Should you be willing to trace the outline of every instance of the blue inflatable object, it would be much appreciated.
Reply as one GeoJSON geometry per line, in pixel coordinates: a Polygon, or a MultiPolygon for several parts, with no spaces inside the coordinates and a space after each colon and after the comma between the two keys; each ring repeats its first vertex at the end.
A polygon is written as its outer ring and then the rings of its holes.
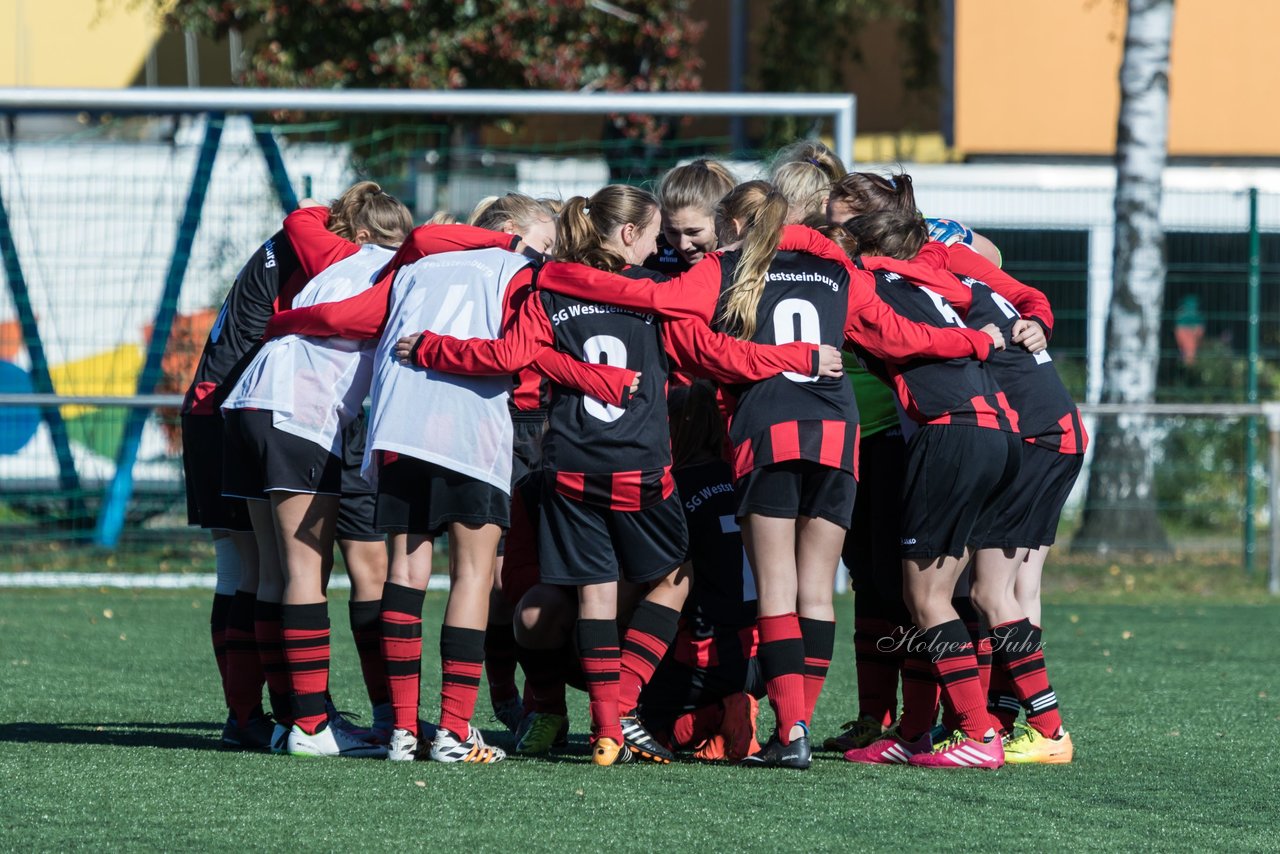
{"type": "MultiPolygon", "coordinates": [[[[24,407],[0,406],[0,455],[8,455],[17,453],[34,437],[41,420],[40,409],[33,407],[24,407]]],[[[10,362],[0,361],[0,393],[33,393],[33,387],[30,376],[25,370],[10,362]]]]}

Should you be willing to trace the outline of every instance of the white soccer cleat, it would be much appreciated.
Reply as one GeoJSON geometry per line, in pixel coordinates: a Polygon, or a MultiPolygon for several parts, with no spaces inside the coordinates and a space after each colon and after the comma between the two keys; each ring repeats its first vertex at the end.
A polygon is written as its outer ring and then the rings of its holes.
{"type": "Polygon", "coordinates": [[[289,733],[287,743],[289,756],[320,757],[385,758],[387,754],[387,747],[371,744],[348,734],[332,726],[328,726],[314,734],[308,734],[295,725],[289,733]]]}
{"type": "Polygon", "coordinates": [[[419,740],[413,733],[404,729],[394,729],[388,745],[387,759],[391,761],[412,761],[418,758],[419,740]]]}
{"type": "Polygon", "coordinates": [[[437,732],[430,753],[431,760],[446,763],[465,763],[490,764],[504,760],[506,756],[505,751],[500,748],[489,746],[485,743],[479,731],[474,727],[470,727],[468,736],[465,740],[461,740],[448,730],[442,727],[437,732]]]}

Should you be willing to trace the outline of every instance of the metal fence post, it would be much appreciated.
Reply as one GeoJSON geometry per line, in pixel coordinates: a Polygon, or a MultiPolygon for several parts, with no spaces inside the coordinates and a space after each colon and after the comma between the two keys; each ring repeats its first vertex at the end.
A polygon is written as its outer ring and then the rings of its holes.
{"type": "Polygon", "coordinates": [[[1269,532],[1269,576],[1268,589],[1271,595],[1280,596],[1280,403],[1270,402],[1265,405],[1269,437],[1270,458],[1268,484],[1269,532]]]}
{"type": "Polygon", "coordinates": [[[287,215],[298,207],[298,198],[290,182],[279,145],[270,127],[254,126],[254,136],[264,156],[276,195],[287,215]]]}
{"type": "MultiPolygon", "coordinates": [[[[1249,211],[1248,274],[1247,278],[1248,298],[1247,402],[1255,405],[1258,401],[1258,372],[1260,356],[1260,237],[1258,215],[1258,189],[1253,187],[1248,191],[1249,211]]],[[[1244,549],[1244,566],[1247,573],[1252,574],[1255,568],[1256,549],[1255,484],[1254,468],[1256,464],[1258,423],[1256,417],[1250,417],[1247,422],[1245,456],[1244,549]]],[[[1273,468],[1272,479],[1276,476],[1273,468]]]]}
{"type": "MultiPolygon", "coordinates": [[[[162,360],[177,309],[177,304],[210,181],[225,118],[220,112],[209,115],[178,234],[137,387],[137,395],[151,394],[159,380],[162,360]]],[[[126,422],[113,478],[104,496],[94,535],[95,544],[113,548],[119,540],[133,488],[133,472],[145,423],[151,413],[151,409],[132,409],[126,422]]]]}

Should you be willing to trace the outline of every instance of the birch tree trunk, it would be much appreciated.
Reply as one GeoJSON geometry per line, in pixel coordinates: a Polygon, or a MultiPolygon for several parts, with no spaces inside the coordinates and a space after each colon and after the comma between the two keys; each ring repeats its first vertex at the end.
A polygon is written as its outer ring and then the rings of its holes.
{"type": "MultiPolygon", "coordinates": [[[[1159,220],[1163,171],[1167,158],[1168,106],[1168,76],[1174,0],[1128,0],[1128,17],[1120,78],[1121,88],[1116,152],[1117,178],[1115,198],[1114,289],[1107,322],[1102,399],[1104,403],[1138,404],[1154,402],[1165,279],[1164,237],[1159,220]]],[[[1144,549],[1168,550],[1168,541],[1155,509],[1154,460],[1159,435],[1149,416],[1125,415],[1099,419],[1081,528],[1072,546],[1106,551],[1144,549]]]]}

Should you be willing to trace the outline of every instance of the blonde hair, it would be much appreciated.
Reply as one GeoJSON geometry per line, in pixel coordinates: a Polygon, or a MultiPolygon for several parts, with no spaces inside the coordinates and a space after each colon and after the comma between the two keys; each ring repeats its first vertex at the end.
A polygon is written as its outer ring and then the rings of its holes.
{"type": "Polygon", "coordinates": [[[831,184],[844,177],[848,171],[834,152],[821,142],[816,140],[799,140],[780,149],[775,155],[771,164],[770,173],[771,181],[778,168],[787,163],[806,163],[822,172],[831,184]]]}
{"type": "Polygon", "coordinates": [[[923,219],[918,214],[898,211],[882,210],[853,217],[843,225],[844,230],[857,242],[858,252],[864,255],[877,255],[904,260],[908,260],[915,257],[928,239],[928,229],[923,219]]]}
{"type": "Polygon", "coordinates": [[[846,201],[859,215],[879,211],[894,211],[906,214],[915,214],[917,210],[912,181],[909,175],[905,173],[886,176],[868,172],[852,172],[833,184],[830,195],[833,200],[846,201]]]}
{"type": "Polygon", "coordinates": [[[459,219],[450,212],[443,210],[436,211],[428,220],[426,224],[437,225],[446,225],[457,224],[459,219]]]}
{"type": "Polygon", "coordinates": [[[659,206],[653,194],[628,185],[607,185],[589,198],[575,196],[566,201],[559,216],[556,245],[558,258],[616,273],[627,265],[621,255],[605,245],[606,239],[617,229],[629,223],[641,227],[653,217],[659,206]]]}
{"type": "Polygon", "coordinates": [[[501,231],[509,222],[516,229],[527,228],[543,220],[550,220],[555,217],[544,205],[529,196],[517,193],[508,193],[502,196],[492,196],[481,200],[473,210],[467,224],[482,228],[501,231]]]}
{"type": "Polygon", "coordinates": [[[775,187],[764,181],[751,181],[738,186],[721,201],[716,211],[717,231],[730,238],[733,221],[742,221],[741,236],[743,241],[732,284],[725,292],[727,298],[718,320],[725,330],[743,340],[751,339],[757,327],[756,312],[766,280],[766,273],[775,256],[783,227],[786,223],[789,207],[787,200],[775,187]]]}
{"type": "Polygon", "coordinates": [[[413,218],[407,207],[394,197],[384,192],[377,182],[365,181],[355,184],[330,204],[330,215],[326,225],[329,230],[346,240],[354,240],[356,233],[362,229],[367,230],[373,243],[399,245],[413,229],[413,218]]]}
{"type": "Polygon", "coordinates": [[[801,222],[810,216],[822,212],[831,187],[831,182],[823,171],[806,162],[789,162],[774,168],[771,182],[787,200],[789,205],[788,222],[792,224],[801,222]]]}
{"type": "Polygon", "coordinates": [[[709,216],[714,214],[717,203],[735,187],[737,181],[727,167],[717,161],[705,159],[699,159],[685,165],[674,167],[663,175],[658,184],[656,194],[662,211],[667,215],[688,207],[693,207],[709,216]]]}

